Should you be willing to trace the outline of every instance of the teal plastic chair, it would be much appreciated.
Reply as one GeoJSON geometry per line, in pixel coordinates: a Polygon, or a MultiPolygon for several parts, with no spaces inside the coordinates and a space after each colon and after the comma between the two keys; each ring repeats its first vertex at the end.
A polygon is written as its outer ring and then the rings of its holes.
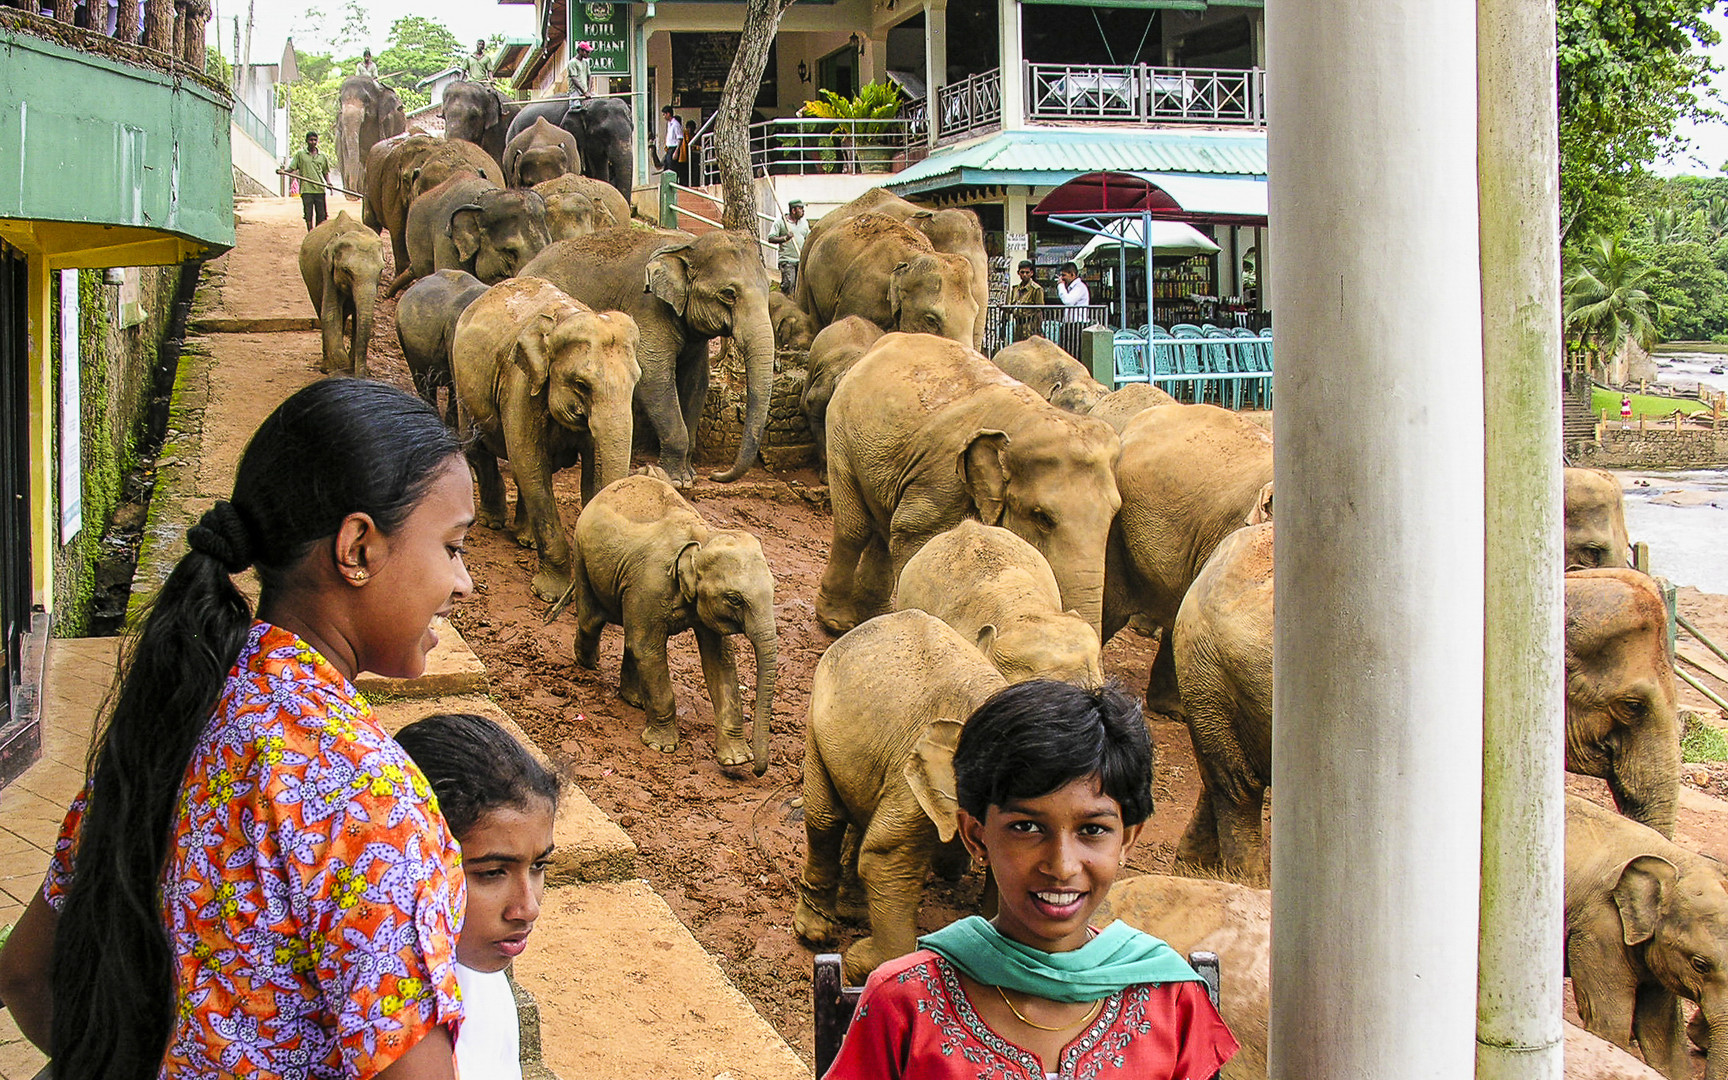
{"type": "MultiPolygon", "coordinates": [[[[1160,348],[1157,343],[1174,341],[1171,334],[1162,327],[1152,324],[1147,347],[1150,358],[1150,367],[1154,378],[1160,375],[1167,376],[1175,374],[1175,349],[1167,345],[1160,348]]],[[[1173,381],[1166,380],[1156,384],[1158,388],[1180,399],[1181,387],[1173,381]]]]}
{"type": "MultiPolygon", "coordinates": [[[[1229,330],[1212,324],[1205,324],[1202,328],[1203,338],[1210,343],[1202,347],[1202,359],[1213,372],[1237,374],[1252,370],[1243,360],[1229,330]]],[[[1227,399],[1232,410],[1240,410],[1246,395],[1245,379],[1227,379],[1219,382],[1220,403],[1227,399]]]]}
{"type": "Polygon", "coordinates": [[[1266,409],[1271,408],[1271,368],[1258,335],[1247,328],[1239,327],[1231,331],[1234,338],[1243,339],[1237,346],[1241,355],[1250,366],[1245,369],[1260,373],[1265,373],[1262,377],[1248,381],[1251,385],[1250,397],[1255,408],[1266,409]]]}
{"type": "MultiPolygon", "coordinates": [[[[1175,348],[1177,372],[1184,375],[1199,376],[1209,373],[1210,368],[1203,362],[1198,342],[1204,339],[1199,327],[1191,324],[1175,324],[1170,329],[1171,336],[1178,342],[1175,348]]],[[[1216,398],[1212,381],[1201,378],[1188,380],[1192,390],[1191,402],[1196,403],[1206,403],[1209,398],[1216,398]]]]}
{"type": "Polygon", "coordinates": [[[1119,386],[1128,382],[1150,381],[1146,356],[1148,349],[1147,339],[1131,330],[1119,329],[1113,335],[1115,383],[1119,386]]]}

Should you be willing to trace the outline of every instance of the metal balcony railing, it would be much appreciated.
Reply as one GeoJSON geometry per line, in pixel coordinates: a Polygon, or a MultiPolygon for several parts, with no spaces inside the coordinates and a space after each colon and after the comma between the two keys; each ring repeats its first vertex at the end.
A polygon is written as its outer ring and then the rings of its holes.
{"type": "Polygon", "coordinates": [[[277,157],[278,145],[276,134],[269,124],[259,116],[240,98],[236,97],[233,102],[232,116],[235,123],[272,158],[277,157]]]}
{"type": "Polygon", "coordinates": [[[938,140],[944,142],[959,140],[980,132],[999,129],[1002,123],[1001,79],[1000,69],[992,69],[957,82],[943,85],[936,92],[936,117],[938,140]]]}
{"type": "MultiPolygon", "coordinates": [[[[750,150],[753,175],[889,173],[903,168],[928,154],[925,122],[921,116],[903,116],[892,119],[858,121],[794,117],[775,119],[750,125],[750,150]]],[[[696,162],[692,174],[697,184],[704,186],[720,182],[712,132],[707,132],[697,140],[692,151],[696,162]]]]}
{"type": "Polygon", "coordinates": [[[1162,68],[1145,65],[1072,65],[1032,64],[1028,66],[1028,119],[1034,121],[1085,121],[1123,123],[1172,122],[1264,126],[1264,71],[1257,69],[1162,68]]]}

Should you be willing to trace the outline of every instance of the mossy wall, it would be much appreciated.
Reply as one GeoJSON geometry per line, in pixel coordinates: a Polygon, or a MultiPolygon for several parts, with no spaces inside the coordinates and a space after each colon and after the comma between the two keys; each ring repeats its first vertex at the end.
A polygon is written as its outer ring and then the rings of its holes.
{"type": "MultiPolygon", "coordinates": [[[[142,267],[128,272],[140,275],[139,302],[144,317],[134,325],[122,326],[119,288],[103,284],[103,270],[79,270],[82,529],[69,543],[56,549],[54,560],[54,609],[52,627],[54,636],[81,636],[87,629],[104,533],[123,496],[125,476],[137,465],[137,451],[150,401],[151,374],[172,310],[179,267],[142,267]]],[[[58,338],[59,314],[56,288],[55,318],[56,387],[63,385],[57,365],[63,353],[58,338]]],[[[60,462],[56,460],[55,483],[58,492],[60,462]]],[[[54,416],[61,415],[58,400],[54,416]]]]}

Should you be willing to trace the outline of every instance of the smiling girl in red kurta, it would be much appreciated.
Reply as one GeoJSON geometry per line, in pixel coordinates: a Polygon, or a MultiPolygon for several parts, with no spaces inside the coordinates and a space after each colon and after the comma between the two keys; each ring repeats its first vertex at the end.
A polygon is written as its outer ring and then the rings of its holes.
{"type": "Polygon", "coordinates": [[[1151,746],[1137,707],[1115,688],[1090,691],[1047,680],[1009,686],[984,704],[966,724],[954,757],[961,837],[975,860],[991,868],[999,890],[999,911],[991,921],[974,916],[920,939],[921,950],[882,965],[870,976],[829,1080],[871,1080],[915,1076],[922,1080],[1037,1080],[1117,1076],[1139,1080],[1207,1080],[1239,1049],[1195,974],[1164,942],[1117,922],[1098,932],[1088,926],[1151,810],[1151,746]]]}

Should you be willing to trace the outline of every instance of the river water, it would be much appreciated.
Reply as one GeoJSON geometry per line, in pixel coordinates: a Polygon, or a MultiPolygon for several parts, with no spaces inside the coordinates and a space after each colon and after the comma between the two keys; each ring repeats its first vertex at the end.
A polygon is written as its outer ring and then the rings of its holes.
{"type": "MultiPolygon", "coordinates": [[[[1632,540],[1649,544],[1652,572],[1682,585],[1690,585],[1709,593],[1728,594],[1728,470],[1643,471],[1616,470],[1625,491],[1627,526],[1632,540]]],[[[1728,374],[1711,374],[1711,366],[1728,366],[1728,355],[1663,352],[1656,357],[1663,382],[1684,393],[1694,393],[1699,383],[1716,391],[1728,391],[1728,374]]]]}

